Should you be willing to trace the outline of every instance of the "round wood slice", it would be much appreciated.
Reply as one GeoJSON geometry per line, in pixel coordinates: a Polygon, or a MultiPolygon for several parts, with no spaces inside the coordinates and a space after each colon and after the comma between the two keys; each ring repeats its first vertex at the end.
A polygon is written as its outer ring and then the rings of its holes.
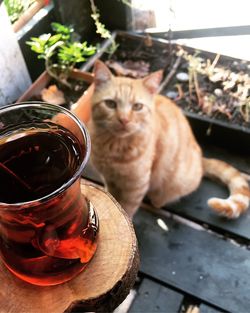
{"type": "Polygon", "coordinates": [[[82,273],[68,282],[60,285],[47,287],[41,287],[32,285],[20,280],[10,273],[1,262],[0,265],[0,279],[1,283],[0,292],[0,312],[27,313],[40,313],[51,312],[55,313],[70,312],[98,311],[107,312],[111,311],[123,301],[129,292],[135,281],[139,264],[137,242],[131,222],[119,205],[107,192],[100,188],[84,182],[82,185],[82,193],[90,199],[96,210],[99,217],[100,229],[99,228],[98,247],[95,256],[82,273]]]}

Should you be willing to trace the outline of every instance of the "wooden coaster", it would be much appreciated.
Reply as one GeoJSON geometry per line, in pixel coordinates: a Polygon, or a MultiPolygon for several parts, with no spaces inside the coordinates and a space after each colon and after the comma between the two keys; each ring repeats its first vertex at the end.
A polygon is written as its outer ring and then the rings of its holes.
{"type": "Polygon", "coordinates": [[[1,283],[0,292],[0,303],[1,313],[9,312],[30,313],[42,313],[49,312],[58,313],[74,311],[74,312],[95,311],[106,312],[114,310],[125,298],[129,292],[135,281],[139,265],[137,242],[132,224],[117,202],[106,192],[103,189],[84,182],[82,185],[82,192],[93,204],[98,214],[100,226],[97,251],[94,257],[83,272],[73,279],[66,283],[60,285],[47,287],[41,287],[32,285],[20,280],[8,271],[2,263],[0,263],[0,279],[1,283]]]}

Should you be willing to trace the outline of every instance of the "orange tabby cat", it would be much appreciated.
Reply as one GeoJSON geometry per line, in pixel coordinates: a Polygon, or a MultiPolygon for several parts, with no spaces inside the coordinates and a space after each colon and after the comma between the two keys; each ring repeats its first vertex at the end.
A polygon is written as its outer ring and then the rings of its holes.
{"type": "Polygon", "coordinates": [[[88,125],[92,142],[92,151],[91,156],[93,164],[102,175],[111,194],[116,198],[131,217],[136,211],[145,195],[147,195],[155,207],[160,207],[168,203],[175,201],[197,189],[201,181],[203,175],[218,178],[229,187],[230,195],[228,199],[213,198],[208,200],[208,205],[220,214],[230,218],[236,218],[249,207],[250,192],[248,183],[235,168],[219,160],[203,158],[201,150],[195,139],[187,120],[175,103],[163,96],[156,94],[162,77],[162,71],[155,72],[142,79],[132,79],[124,77],[114,77],[104,63],[97,61],[94,68],[95,82],[95,88],[92,100],[92,116],[88,125]]]}

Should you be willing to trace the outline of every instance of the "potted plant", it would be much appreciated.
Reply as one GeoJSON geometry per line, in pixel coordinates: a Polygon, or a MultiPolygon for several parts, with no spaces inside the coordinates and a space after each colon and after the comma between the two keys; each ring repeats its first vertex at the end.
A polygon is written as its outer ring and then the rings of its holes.
{"type": "Polygon", "coordinates": [[[52,23],[52,28],[55,34],[43,34],[38,37],[33,37],[27,43],[34,52],[38,54],[38,58],[44,59],[45,65],[45,70],[35,82],[30,87],[16,102],[20,102],[29,100],[40,99],[57,104],[63,104],[64,101],[73,103],[79,98],[92,82],[93,78],[92,74],[79,70],[76,65],[82,64],[92,55],[96,52],[96,48],[86,42],[80,42],[76,36],[72,27],[63,25],[58,23],[52,23]]]}
{"type": "MultiPolygon", "coordinates": [[[[82,96],[81,88],[72,86],[70,80],[74,79],[81,80],[91,85],[93,78],[92,74],[86,72],[84,65],[89,57],[95,53],[97,58],[101,52],[97,51],[96,47],[91,45],[89,47],[86,42],[80,43],[72,27],[67,26],[57,23],[53,23],[51,24],[54,34],[44,34],[38,37],[33,37],[27,43],[35,53],[37,53],[39,59],[44,59],[45,63],[45,70],[40,76],[32,85],[17,101],[20,102],[36,98],[40,99],[41,93],[43,100],[57,104],[61,104],[64,100],[61,94],[54,85],[48,92],[46,88],[52,81],[56,81],[63,89],[69,90],[73,90],[73,99],[72,103],[81,102],[84,97],[80,97],[82,96]],[[81,64],[81,71],[75,68],[76,64],[81,64]]],[[[93,19],[96,29],[96,33],[100,35],[100,37],[105,39],[108,38],[110,42],[108,49],[109,53],[113,53],[117,48],[116,42],[110,32],[100,20],[100,12],[95,4],[94,0],[90,0],[91,14],[91,18],[93,19]]],[[[126,6],[130,6],[129,1],[124,1],[126,6]]],[[[89,89],[93,92],[93,86],[89,89]]]]}

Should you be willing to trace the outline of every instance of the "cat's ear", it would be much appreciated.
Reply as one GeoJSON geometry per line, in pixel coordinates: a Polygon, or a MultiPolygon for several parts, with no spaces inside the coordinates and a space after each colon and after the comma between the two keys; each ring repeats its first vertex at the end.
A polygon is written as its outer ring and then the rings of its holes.
{"type": "Polygon", "coordinates": [[[143,84],[148,90],[151,94],[157,93],[161,81],[163,76],[163,70],[159,70],[159,71],[154,72],[150,74],[144,78],[143,79],[143,84]]]}
{"type": "Polygon", "coordinates": [[[108,81],[112,78],[112,74],[110,70],[108,68],[102,61],[98,60],[97,60],[94,65],[94,71],[93,69],[94,77],[94,81],[96,86],[98,86],[102,84],[107,82],[108,81]]]}

